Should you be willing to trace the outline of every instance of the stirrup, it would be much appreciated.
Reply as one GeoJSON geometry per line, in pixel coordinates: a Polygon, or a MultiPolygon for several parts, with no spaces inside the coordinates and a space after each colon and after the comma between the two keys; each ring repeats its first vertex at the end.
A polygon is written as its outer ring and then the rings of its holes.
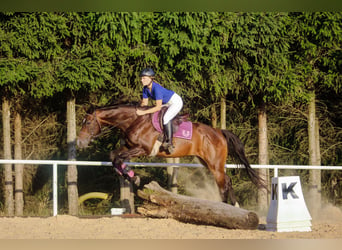
{"type": "Polygon", "coordinates": [[[168,144],[166,148],[168,149],[166,150],[170,153],[168,154],[172,154],[174,152],[175,148],[172,144],[168,144]]]}
{"type": "Polygon", "coordinates": [[[173,152],[175,147],[174,146],[174,145],[165,141],[164,141],[161,146],[165,149],[163,150],[166,150],[171,153],[171,150],[173,152]]]}

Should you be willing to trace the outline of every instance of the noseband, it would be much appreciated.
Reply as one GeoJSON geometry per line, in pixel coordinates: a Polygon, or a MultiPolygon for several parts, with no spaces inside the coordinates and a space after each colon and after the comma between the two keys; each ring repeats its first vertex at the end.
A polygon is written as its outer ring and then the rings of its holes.
{"type": "MultiPolygon", "coordinates": [[[[86,119],[82,122],[89,128],[88,131],[89,132],[81,131],[79,135],[86,134],[90,135],[90,140],[92,140],[97,137],[100,136],[101,132],[102,132],[102,128],[100,123],[97,118],[96,113],[96,111],[94,111],[93,118],[95,119],[91,121],[89,121],[85,118],[86,119]],[[95,124],[97,124],[99,127],[99,132],[96,136],[95,133],[95,124]],[[95,120],[96,123],[94,123],[94,120],[95,120]]],[[[89,113],[88,115],[90,115],[89,113]]]]}

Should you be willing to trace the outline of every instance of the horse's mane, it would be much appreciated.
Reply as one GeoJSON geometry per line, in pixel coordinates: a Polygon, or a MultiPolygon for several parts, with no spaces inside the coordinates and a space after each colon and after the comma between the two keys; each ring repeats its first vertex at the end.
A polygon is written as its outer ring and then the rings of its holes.
{"type": "Polygon", "coordinates": [[[125,104],[120,104],[108,105],[100,107],[96,108],[98,109],[103,110],[115,109],[125,107],[136,107],[140,105],[137,103],[123,103],[125,104]]]}
{"type": "Polygon", "coordinates": [[[137,102],[133,102],[131,103],[127,103],[111,104],[103,106],[101,106],[91,105],[86,112],[89,114],[93,113],[96,110],[107,110],[116,109],[124,107],[131,107],[135,108],[139,106],[139,103],[137,102]]]}

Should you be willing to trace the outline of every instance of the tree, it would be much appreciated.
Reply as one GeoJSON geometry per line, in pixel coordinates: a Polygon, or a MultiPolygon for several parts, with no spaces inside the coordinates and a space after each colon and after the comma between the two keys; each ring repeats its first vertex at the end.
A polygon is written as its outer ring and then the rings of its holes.
{"type": "MultiPolygon", "coordinates": [[[[308,99],[308,137],[309,165],[321,165],[319,134],[319,123],[316,112],[316,96],[321,88],[329,88],[337,91],[341,89],[341,84],[339,74],[339,70],[336,69],[336,56],[341,50],[342,35],[341,13],[337,12],[333,13],[329,12],[317,12],[313,13],[294,13],[291,15],[294,20],[293,25],[297,35],[293,46],[297,53],[294,56],[293,60],[295,64],[296,71],[299,81],[303,82],[308,99]]],[[[310,183],[312,198],[316,201],[321,199],[320,195],[321,189],[321,170],[312,170],[310,173],[310,183]]]]}
{"type": "MultiPolygon", "coordinates": [[[[70,13],[0,13],[0,84],[4,110],[10,110],[9,116],[3,111],[4,155],[11,151],[11,137],[5,137],[15,133],[15,157],[20,159],[20,116],[24,125],[30,118],[27,114],[40,113],[32,103],[46,102],[41,108],[58,113],[59,119],[67,124],[57,140],[59,144],[58,157],[75,158],[75,124],[83,115],[78,112],[78,105],[87,102],[104,105],[114,102],[140,100],[141,90],[138,74],[141,68],[150,66],[156,69],[159,82],[181,94],[184,100],[184,112],[191,112],[191,119],[233,130],[244,140],[250,160],[262,163],[297,163],[297,159],[303,164],[322,161],[322,163],[339,164],[341,148],[341,128],[339,97],[341,89],[341,13],[240,13],[194,12],[130,13],[123,12],[109,13],[70,13]],[[9,117],[17,124],[12,132],[9,117]],[[308,142],[309,130],[310,135],[321,134],[308,142]],[[310,145],[310,158],[306,153],[310,145]],[[64,151],[66,144],[70,149],[64,151]],[[309,103],[309,96],[314,100],[309,103]],[[311,129],[305,124],[312,124],[311,129]],[[309,105],[313,111],[309,113],[309,105]]],[[[70,167],[67,181],[70,185],[69,212],[77,215],[76,197],[80,187],[84,193],[84,185],[79,183],[79,173],[75,167],[70,167]]],[[[118,143],[107,138],[97,142],[97,149],[87,155],[87,159],[100,158],[118,143]]],[[[5,174],[6,187],[12,194],[7,203],[13,202],[12,165],[5,174]]],[[[237,189],[246,185],[239,180],[240,174],[237,170],[227,170],[238,174],[234,176],[237,189]]],[[[333,182],[338,175],[334,173],[328,175],[323,172],[322,180],[333,182]]],[[[21,156],[26,157],[27,138],[22,132],[23,151],[21,156]]],[[[18,170],[15,179],[16,189],[20,189],[21,174],[18,170]]],[[[20,193],[16,192],[18,199],[14,204],[16,209],[20,207],[20,193]]],[[[112,131],[115,138],[120,136],[112,131]]]]}
{"type": "Polygon", "coordinates": [[[99,55],[103,61],[100,70],[108,70],[97,76],[106,80],[106,85],[97,91],[101,92],[101,96],[98,101],[103,105],[106,104],[127,101],[125,102],[140,101],[141,96],[141,85],[138,75],[141,69],[148,66],[157,69],[159,58],[154,52],[153,37],[155,27],[154,13],[149,13],[141,12],[137,13],[119,12],[107,12],[103,13],[91,13],[87,14],[87,19],[91,30],[93,46],[99,51],[99,55]]]}
{"type": "Polygon", "coordinates": [[[205,64],[209,62],[210,56],[206,52],[206,46],[208,46],[208,40],[209,30],[211,26],[210,19],[211,13],[195,13],[187,12],[183,13],[175,12],[166,12],[155,15],[156,29],[154,37],[153,44],[156,54],[160,56],[159,69],[161,82],[181,95],[187,103],[198,110],[203,109],[202,105],[206,106],[207,102],[206,98],[201,99],[201,95],[210,85],[206,83],[205,68],[205,64]]]}
{"type": "MultiPolygon", "coordinates": [[[[24,165],[22,164],[16,164],[15,167],[15,213],[18,217],[23,215],[24,202],[23,191],[23,171],[24,165]]],[[[22,159],[22,118],[19,112],[15,112],[14,129],[14,142],[15,146],[14,147],[14,158],[17,159],[22,159]]]]}
{"type": "MultiPolygon", "coordinates": [[[[12,102],[11,98],[15,97],[21,100],[21,95],[26,92],[23,83],[31,80],[34,76],[37,68],[35,63],[29,60],[34,59],[38,56],[34,48],[35,48],[37,40],[32,38],[30,34],[32,23],[27,21],[33,17],[29,14],[18,15],[6,14],[1,14],[0,17],[0,38],[1,42],[0,51],[0,86],[2,87],[3,105],[4,141],[4,157],[11,160],[11,140],[10,117],[10,107],[12,102]]],[[[13,190],[12,165],[5,165],[5,171],[6,209],[8,215],[14,215],[13,190]]],[[[22,185],[23,179],[22,173],[23,165],[15,165],[16,172],[15,176],[16,178],[15,185],[16,189],[15,206],[16,215],[22,215],[23,207],[22,185]]],[[[20,146],[21,134],[21,122],[20,109],[15,114],[15,159],[21,158],[21,150],[20,146]]],[[[17,108],[18,102],[15,103],[17,108]]]]}
{"type": "MultiPolygon", "coordinates": [[[[10,101],[6,98],[4,97],[2,101],[2,109],[3,129],[4,151],[4,158],[6,159],[10,159],[12,158],[11,153],[11,140],[10,133],[11,135],[10,122],[10,101]]],[[[7,215],[12,216],[14,215],[13,191],[12,164],[7,164],[4,166],[5,184],[5,206],[7,215]]]]}
{"type": "MultiPolygon", "coordinates": [[[[291,34],[288,34],[289,16],[284,13],[238,13],[235,17],[233,24],[233,28],[230,37],[232,46],[233,60],[232,66],[235,71],[239,72],[239,84],[235,84],[234,92],[239,93],[242,91],[247,92],[248,98],[252,104],[257,106],[258,110],[258,130],[259,164],[269,164],[268,152],[267,121],[267,106],[271,103],[276,103],[285,102],[287,97],[291,97],[298,87],[291,79],[291,72],[289,69],[289,63],[288,50],[290,42],[291,34]]],[[[267,208],[267,196],[266,192],[260,190],[258,199],[261,210],[267,208]]],[[[264,169],[260,169],[259,173],[264,179],[268,179],[268,172],[264,169]]]]}
{"type": "MultiPolygon", "coordinates": [[[[75,118],[75,110],[68,110],[75,108],[75,99],[72,92],[83,88],[87,88],[89,83],[94,88],[103,85],[103,79],[109,76],[105,74],[99,79],[95,77],[104,72],[101,64],[107,62],[104,60],[99,60],[100,56],[94,61],[91,55],[95,56],[98,51],[88,44],[90,44],[88,25],[85,20],[85,15],[80,15],[73,13],[64,14],[44,13],[21,13],[13,15],[6,15],[2,16],[6,21],[1,22],[7,32],[3,39],[2,48],[3,53],[6,57],[6,60],[2,60],[2,69],[1,74],[4,82],[0,84],[5,85],[7,92],[19,97],[26,95],[35,98],[39,98],[51,96],[59,92],[65,91],[68,97],[67,113],[70,114],[67,124],[70,125],[68,132],[69,148],[69,159],[75,159],[76,155],[75,150],[76,129],[75,118]],[[20,39],[10,39],[17,36],[20,39]]],[[[70,203],[75,205],[76,209],[72,210],[72,214],[76,213],[78,204],[77,201],[78,196],[74,189],[70,188],[73,195],[70,203]]],[[[75,171],[70,171],[69,175],[72,180],[68,183],[75,183],[75,171]]]]}

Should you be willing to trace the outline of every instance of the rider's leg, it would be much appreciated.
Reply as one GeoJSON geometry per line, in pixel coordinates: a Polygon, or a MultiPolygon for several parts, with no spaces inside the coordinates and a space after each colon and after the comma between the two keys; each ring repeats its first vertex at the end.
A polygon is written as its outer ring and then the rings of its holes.
{"type": "Polygon", "coordinates": [[[172,127],[172,119],[179,113],[183,106],[183,102],[181,98],[178,94],[174,94],[171,98],[169,102],[168,101],[169,106],[163,117],[164,132],[166,137],[167,143],[167,148],[170,154],[173,152],[174,146],[173,148],[172,138],[173,134],[172,127]]]}
{"type": "Polygon", "coordinates": [[[172,143],[173,134],[172,127],[172,123],[170,120],[165,126],[164,124],[164,129],[166,137],[167,149],[170,154],[172,154],[174,150],[173,141],[172,143]]]}

